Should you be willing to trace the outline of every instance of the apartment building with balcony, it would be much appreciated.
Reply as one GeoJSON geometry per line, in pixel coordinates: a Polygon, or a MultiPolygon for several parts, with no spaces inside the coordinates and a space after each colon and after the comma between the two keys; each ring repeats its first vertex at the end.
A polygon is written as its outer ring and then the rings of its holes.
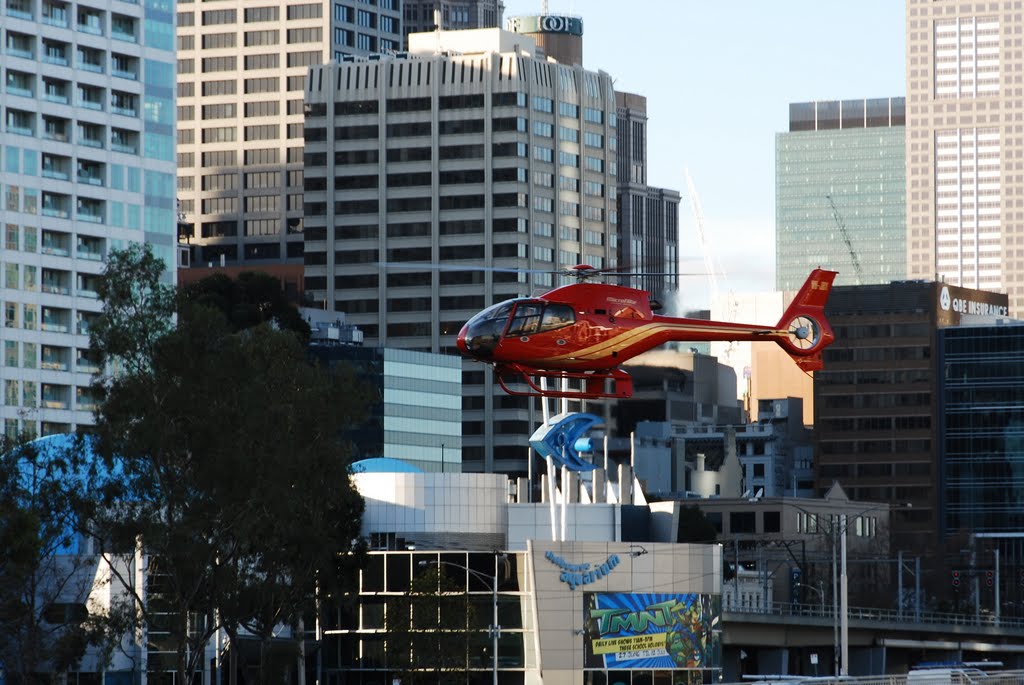
{"type": "Polygon", "coordinates": [[[89,385],[99,366],[88,348],[88,325],[101,309],[96,285],[109,250],[145,241],[169,264],[173,264],[175,225],[174,4],[151,0],[140,3],[121,0],[70,2],[59,0],[4,0],[0,25],[0,127],[0,229],[3,241],[1,286],[3,362],[0,369],[3,398],[0,415],[5,433],[57,434],[91,423],[95,400],[89,385]]]}

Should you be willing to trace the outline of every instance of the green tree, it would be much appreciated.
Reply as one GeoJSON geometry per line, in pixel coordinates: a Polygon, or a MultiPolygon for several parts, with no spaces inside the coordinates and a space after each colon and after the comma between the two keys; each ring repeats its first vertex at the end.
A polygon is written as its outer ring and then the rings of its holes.
{"type": "Polygon", "coordinates": [[[242,272],[235,280],[222,273],[213,274],[195,283],[183,287],[183,295],[186,300],[215,309],[223,313],[233,330],[237,331],[255,326],[261,323],[271,322],[280,329],[293,331],[303,343],[308,342],[310,335],[310,326],[302,318],[297,309],[288,302],[280,280],[263,272],[242,272]]]}
{"type": "Polygon", "coordinates": [[[456,580],[450,573],[464,576],[464,572],[433,564],[423,569],[417,569],[407,594],[389,599],[386,608],[386,648],[388,669],[401,675],[402,684],[457,682],[463,682],[467,671],[468,655],[467,632],[475,627],[475,610],[466,591],[465,581],[456,580]]]}
{"type": "Polygon", "coordinates": [[[221,627],[229,634],[234,654],[241,635],[249,631],[267,643],[277,625],[295,626],[318,608],[318,596],[343,591],[355,577],[348,565],[359,561],[362,502],[349,477],[348,449],[339,438],[341,430],[361,418],[369,392],[346,366],[329,371],[313,365],[295,334],[261,323],[245,329],[228,322],[220,308],[179,296],[160,281],[162,263],[146,248],[134,247],[113,254],[98,288],[105,308],[91,331],[91,344],[108,369],[96,382],[102,400],[96,415],[96,447],[110,476],[91,483],[97,496],[82,517],[114,553],[125,553],[139,543],[149,558],[149,594],[135,598],[140,620],[147,622],[151,636],[174,646],[178,683],[199,667],[206,642],[221,627]]]}
{"type": "Polygon", "coordinates": [[[78,664],[88,645],[97,643],[100,636],[92,632],[86,608],[90,591],[94,589],[95,559],[78,553],[73,502],[77,499],[77,477],[71,470],[63,449],[50,448],[50,439],[42,449],[38,442],[6,438],[0,444],[0,672],[4,672],[8,683],[15,684],[33,682],[43,674],[64,672],[78,664]]]}

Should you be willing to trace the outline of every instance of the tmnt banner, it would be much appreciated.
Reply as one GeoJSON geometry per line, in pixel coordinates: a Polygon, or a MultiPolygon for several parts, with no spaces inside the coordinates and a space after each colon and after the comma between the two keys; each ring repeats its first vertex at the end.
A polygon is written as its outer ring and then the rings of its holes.
{"type": "Polygon", "coordinates": [[[713,669],[719,667],[717,655],[717,633],[720,617],[717,599],[708,594],[660,594],[594,593],[584,592],[585,668],[713,669]]]}

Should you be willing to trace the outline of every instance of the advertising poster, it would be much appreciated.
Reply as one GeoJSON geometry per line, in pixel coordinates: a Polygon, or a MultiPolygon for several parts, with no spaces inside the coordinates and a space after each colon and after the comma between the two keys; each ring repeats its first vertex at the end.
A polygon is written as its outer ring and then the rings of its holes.
{"type": "Polygon", "coordinates": [[[585,668],[658,669],[710,669],[720,667],[716,656],[719,613],[715,598],[708,594],[612,593],[592,593],[584,592],[585,668]]]}

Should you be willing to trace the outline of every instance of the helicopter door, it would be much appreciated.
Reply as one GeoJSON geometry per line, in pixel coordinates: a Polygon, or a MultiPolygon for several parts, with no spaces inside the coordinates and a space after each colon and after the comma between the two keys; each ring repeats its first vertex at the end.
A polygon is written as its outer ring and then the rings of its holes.
{"type": "Polygon", "coordinates": [[[525,337],[535,334],[539,330],[543,308],[543,303],[539,302],[520,302],[517,305],[505,335],[505,337],[525,337]]]}

